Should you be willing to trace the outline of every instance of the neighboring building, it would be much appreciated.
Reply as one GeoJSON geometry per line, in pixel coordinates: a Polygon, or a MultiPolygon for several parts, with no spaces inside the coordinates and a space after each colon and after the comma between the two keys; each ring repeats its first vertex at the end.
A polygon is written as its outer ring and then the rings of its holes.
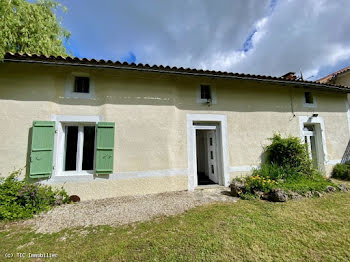
{"type": "Polygon", "coordinates": [[[350,66],[349,66],[335,72],[328,75],[316,81],[317,82],[325,84],[335,84],[345,86],[350,86],[350,66]]]}
{"type": "Polygon", "coordinates": [[[44,183],[65,187],[69,194],[78,194],[83,200],[88,199],[194,189],[200,184],[216,183],[227,186],[234,177],[245,175],[261,164],[263,149],[275,132],[280,132],[284,136],[291,135],[300,137],[303,142],[307,142],[310,155],[318,168],[328,174],[334,164],[340,162],[349,139],[349,113],[346,96],[350,89],[344,86],[297,80],[290,73],[283,77],[275,77],[156,66],[129,64],[110,61],[14,54],[8,53],[0,67],[0,141],[0,173],[4,176],[16,168],[27,166],[27,175],[44,183]]]}
{"type": "MultiPolygon", "coordinates": [[[[317,82],[324,84],[333,84],[345,86],[350,87],[350,66],[348,66],[326,76],[316,81],[317,82]]],[[[342,158],[341,163],[345,163],[350,161],[350,139],[349,142],[345,151],[342,158]]],[[[348,94],[348,105],[350,102],[350,97],[348,94]]],[[[349,115],[349,122],[350,120],[350,113],[349,115]]]]}

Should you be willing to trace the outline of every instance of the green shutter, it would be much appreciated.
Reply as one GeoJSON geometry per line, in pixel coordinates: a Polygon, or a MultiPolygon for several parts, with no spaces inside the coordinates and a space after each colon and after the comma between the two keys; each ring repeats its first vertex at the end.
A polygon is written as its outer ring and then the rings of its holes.
{"type": "Polygon", "coordinates": [[[54,145],[55,125],[55,121],[34,121],[32,131],[32,138],[30,160],[30,165],[29,176],[32,178],[41,178],[50,177],[52,172],[53,166],[53,153],[54,145]]]}
{"type": "Polygon", "coordinates": [[[115,124],[111,122],[99,122],[97,125],[97,130],[96,153],[96,174],[109,174],[113,173],[114,148],[114,136],[115,124]]]}

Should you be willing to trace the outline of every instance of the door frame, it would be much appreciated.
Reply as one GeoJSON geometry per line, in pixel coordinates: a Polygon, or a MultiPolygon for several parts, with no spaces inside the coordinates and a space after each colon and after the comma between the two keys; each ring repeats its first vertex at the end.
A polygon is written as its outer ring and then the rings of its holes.
{"type": "Polygon", "coordinates": [[[299,116],[299,125],[301,142],[304,144],[304,124],[310,124],[315,126],[314,135],[316,135],[316,144],[318,144],[316,150],[316,152],[318,156],[319,170],[321,171],[325,171],[325,165],[327,165],[328,161],[328,157],[326,140],[325,127],[323,118],[318,116],[318,117],[299,116]]]}
{"type": "MultiPolygon", "coordinates": [[[[217,123],[213,123],[211,126],[209,122],[209,124],[194,124],[195,134],[195,149],[194,147],[196,158],[195,171],[196,177],[195,175],[194,181],[195,186],[198,186],[198,179],[197,158],[197,130],[211,131],[215,131],[215,144],[216,170],[216,174],[218,181],[217,185],[218,184],[220,184],[221,180],[221,176],[217,175],[222,173],[222,168],[220,163],[222,163],[221,158],[219,152],[220,148],[219,150],[220,145],[217,143],[220,143],[218,136],[217,131],[220,128],[217,128],[217,123]]],[[[210,178],[209,174],[210,170],[208,166],[207,165],[208,171],[208,177],[210,178]]],[[[206,152],[205,152],[208,158],[208,151],[209,153],[208,147],[206,152]]]]}
{"type": "Polygon", "coordinates": [[[188,165],[188,190],[193,191],[198,185],[197,169],[196,140],[196,130],[198,129],[211,130],[207,128],[216,128],[217,151],[219,176],[219,185],[228,186],[230,181],[229,166],[228,158],[227,127],[227,119],[226,115],[206,114],[187,114],[187,143],[188,165]],[[202,125],[195,124],[195,122],[206,122],[202,125]]]}

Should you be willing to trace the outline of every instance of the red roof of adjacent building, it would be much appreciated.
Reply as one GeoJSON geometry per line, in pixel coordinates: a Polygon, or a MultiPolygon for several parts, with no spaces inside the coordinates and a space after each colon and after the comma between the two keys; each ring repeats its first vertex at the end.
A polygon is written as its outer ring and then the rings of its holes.
{"type": "Polygon", "coordinates": [[[316,80],[316,82],[323,83],[323,84],[330,83],[332,79],[333,79],[337,76],[350,70],[350,66],[348,66],[328,75],[318,80],[316,80]]]}

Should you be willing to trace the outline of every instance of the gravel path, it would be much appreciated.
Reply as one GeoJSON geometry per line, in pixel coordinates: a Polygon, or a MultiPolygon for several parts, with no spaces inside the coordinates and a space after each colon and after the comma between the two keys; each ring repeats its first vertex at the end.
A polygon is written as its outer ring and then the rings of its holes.
{"type": "Polygon", "coordinates": [[[165,215],[165,216],[178,214],[197,206],[212,202],[223,201],[232,202],[236,202],[238,199],[228,195],[228,188],[221,188],[198,190],[191,192],[184,191],[180,192],[172,192],[140,196],[133,196],[113,198],[98,200],[85,201],[78,203],[60,206],[53,209],[46,213],[41,214],[32,219],[23,222],[28,225],[33,225],[36,231],[42,233],[51,233],[59,231],[69,227],[107,225],[119,225],[131,223],[139,221],[146,221],[151,219],[152,217],[165,215]]]}

